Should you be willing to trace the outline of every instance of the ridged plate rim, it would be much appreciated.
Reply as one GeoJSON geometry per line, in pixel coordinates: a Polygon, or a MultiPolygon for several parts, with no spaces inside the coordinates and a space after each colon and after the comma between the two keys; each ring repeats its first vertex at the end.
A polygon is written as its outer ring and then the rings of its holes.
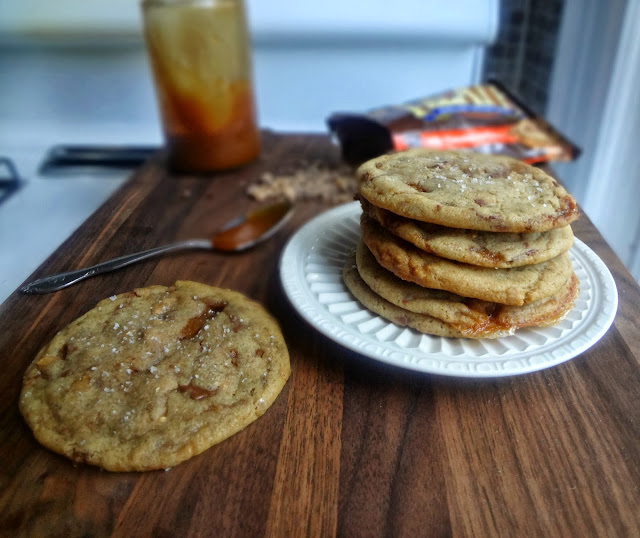
{"type": "Polygon", "coordinates": [[[337,343],[366,357],[402,368],[433,374],[459,377],[490,378],[525,374],[554,366],[576,357],[594,345],[609,329],[617,312],[618,296],[614,279],[603,261],[585,244],[576,238],[569,254],[580,283],[580,293],[573,308],[562,322],[552,327],[517,330],[514,335],[491,340],[476,340],[423,335],[412,329],[395,325],[366,309],[350,293],[342,281],[342,269],[347,254],[354,248],[359,237],[360,203],[352,202],[328,210],[310,220],[289,239],[280,258],[279,273],[284,292],[295,310],[315,329],[337,343]]]}

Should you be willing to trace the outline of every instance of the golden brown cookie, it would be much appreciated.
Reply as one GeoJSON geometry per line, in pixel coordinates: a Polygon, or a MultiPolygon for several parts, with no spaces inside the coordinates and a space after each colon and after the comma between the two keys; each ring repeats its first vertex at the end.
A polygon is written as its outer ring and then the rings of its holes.
{"type": "Polygon", "coordinates": [[[520,306],[556,294],[572,275],[571,261],[566,253],[544,263],[507,269],[494,269],[455,262],[438,257],[423,251],[389,233],[376,222],[363,214],[361,220],[362,239],[379,263],[400,278],[425,287],[444,290],[466,297],[481,299],[485,301],[520,306]]]}
{"type": "Polygon", "coordinates": [[[425,314],[416,313],[400,308],[373,292],[361,278],[356,265],[355,253],[352,253],[346,260],[343,270],[343,281],[355,298],[367,308],[375,313],[397,325],[411,327],[422,333],[447,337],[464,337],[463,333],[439,319],[425,314]]]}
{"type": "Polygon", "coordinates": [[[544,232],[512,233],[489,232],[446,227],[435,224],[422,222],[396,215],[384,209],[374,206],[365,199],[361,199],[363,211],[393,234],[411,243],[420,249],[438,256],[452,260],[485,267],[506,268],[542,263],[568,251],[573,243],[574,237],[570,225],[544,232]]]}
{"type": "Polygon", "coordinates": [[[444,152],[420,148],[380,156],[361,165],[357,172],[360,183],[360,194],[374,205],[405,217],[449,227],[499,232],[540,232],[565,226],[578,217],[576,202],[556,180],[540,169],[508,157],[467,152],[448,151],[444,152]]]}
{"type": "Polygon", "coordinates": [[[569,312],[578,293],[579,287],[577,277],[573,274],[557,294],[522,306],[508,306],[464,297],[445,291],[421,287],[414,283],[402,280],[389,271],[381,267],[366,246],[361,241],[356,248],[356,263],[359,274],[366,285],[375,293],[387,301],[403,309],[420,314],[425,314],[441,320],[468,337],[484,338],[507,333],[519,328],[537,326],[547,326],[559,322],[569,312]]]}
{"type": "Polygon", "coordinates": [[[63,329],[38,354],[26,371],[19,404],[21,412],[38,440],[47,447],[77,462],[85,462],[113,471],[149,470],[172,467],[238,432],[264,413],[280,393],[290,373],[288,351],[278,324],[259,304],[236,292],[189,281],[178,281],[171,287],[151,286],[106,299],[63,329]]]}

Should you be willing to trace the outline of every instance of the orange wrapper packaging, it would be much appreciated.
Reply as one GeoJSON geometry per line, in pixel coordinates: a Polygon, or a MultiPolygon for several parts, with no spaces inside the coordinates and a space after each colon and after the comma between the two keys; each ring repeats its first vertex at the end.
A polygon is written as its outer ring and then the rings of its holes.
{"type": "Polygon", "coordinates": [[[345,161],[351,164],[357,164],[385,153],[415,147],[424,147],[442,150],[454,149],[508,155],[529,163],[539,163],[551,161],[571,161],[579,155],[579,149],[542,118],[536,115],[497,82],[493,81],[487,84],[471,86],[448,91],[440,94],[398,105],[387,106],[371,110],[363,114],[339,113],[332,114],[327,120],[330,131],[339,139],[345,161]]]}

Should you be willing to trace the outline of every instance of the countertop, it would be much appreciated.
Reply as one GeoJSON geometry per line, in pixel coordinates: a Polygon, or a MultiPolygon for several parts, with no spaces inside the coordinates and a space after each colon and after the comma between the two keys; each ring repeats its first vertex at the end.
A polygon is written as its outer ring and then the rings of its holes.
{"type": "Polygon", "coordinates": [[[13,163],[20,177],[20,187],[0,203],[0,260],[0,303],[61,244],[107,199],[131,176],[132,170],[104,170],[93,173],[77,173],[72,170],[55,177],[41,175],[39,168],[48,151],[55,145],[69,143],[119,146],[125,144],[150,145],[160,145],[162,139],[155,128],[144,128],[130,129],[125,126],[104,124],[68,125],[46,122],[32,124],[16,122],[3,124],[0,134],[0,156],[9,158],[13,163]]]}
{"type": "MultiPolygon", "coordinates": [[[[0,535],[123,536],[146,535],[311,536],[634,536],[640,534],[640,334],[640,288],[584,214],[574,225],[575,234],[601,258],[613,275],[620,295],[617,316],[606,334],[590,349],[560,365],[529,374],[495,379],[470,379],[426,374],[384,364],[340,347],[310,326],[289,303],[278,280],[278,262],[286,241],[304,224],[331,205],[325,201],[298,202],[293,219],[276,236],[256,249],[236,255],[195,252],[146,261],[127,269],[88,280],[61,292],[40,296],[11,295],[0,307],[0,354],[4,361],[0,381],[0,535]],[[234,436],[167,472],[110,473],[82,464],[75,465],[39,445],[20,416],[17,403],[23,373],[37,352],[57,331],[105,297],[154,283],[165,284],[184,278],[235,289],[263,303],[280,323],[291,355],[292,376],[273,406],[262,417],[234,436]]],[[[36,270],[35,277],[211,230],[254,203],[245,195],[246,186],[263,171],[279,172],[302,159],[336,161],[335,148],[325,136],[268,135],[261,160],[243,169],[213,178],[174,177],[166,173],[159,158],[152,159],[127,181],[36,270]]]]}

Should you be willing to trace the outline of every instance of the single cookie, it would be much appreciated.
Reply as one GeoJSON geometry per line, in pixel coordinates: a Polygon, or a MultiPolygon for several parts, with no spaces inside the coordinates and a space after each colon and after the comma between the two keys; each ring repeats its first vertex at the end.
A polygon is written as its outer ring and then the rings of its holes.
{"type": "Polygon", "coordinates": [[[572,273],[571,261],[566,253],[544,263],[507,269],[494,269],[455,262],[427,253],[400,239],[384,229],[376,222],[363,214],[361,218],[362,239],[379,263],[400,278],[417,284],[424,287],[445,290],[460,295],[497,303],[520,306],[558,293],[560,289],[568,280],[572,273]]]}
{"type": "MultiPolygon", "coordinates": [[[[402,326],[407,326],[415,329],[421,333],[447,337],[464,337],[465,335],[460,331],[440,320],[426,314],[420,314],[403,309],[391,303],[373,292],[361,278],[356,265],[355,253],[352,253],[346,260],[343,270],[343,279],[346,286],[357,300],[368,309],[395,324],[402,326]]],[[[496,337],[501,335],[496,333],[496,337]]]]}
{"type": "Polygon", "coordinates": [[[358,271],[362,279],[374,293],[398,307],[420,314],[427,314],[443,321],[469,337],[491,337],[496,333],[501,334],[525,327],[553,325],[563,319],[572,307],[579,290],[578,278],[573,274],[557,294],[522,306],[510,306],[468,298],[445,291],[421,287],[414,283],[402,280],[389,271],[381,267],[366,246],[361,241],[356,248],[356,262],[358,271]]]}
{"type": "Polygon", "coordinates": [[[361,198],[362,209],[367,215],[373,218],[391,233],[413,244],[420,249],[441,257],[483,267],[506,268],[542,263],[568,251],[573,244],[574,236],[570,225],[544,232],[516,233],[508,233],[490,232],[446,227],[435,224],[422,222],[393,214],[389,211],[375,206],[361,198]]]}
{"type": "Polygon", "coordinates": [[[374,205],[405,217],[449,227],[499,232],[540,232],[565,226],[578,218],[576,202],[556,180],[539,169],[509,157],[457,151],[442,152],[421,148],[413,149],[381,156],[366,162],[356,171],[360,182],[360,194],[374,205]]]}
{"type": "Polygon", "coordinates": [[[178,281],[171,287],[151,286],[106,299],[62,330],[38,354],[26,371],[19,404],[20,410],[35,436],[43,445],[77,462],[85,462],[113,471],[149,470],[172,467],[238,432],[264,413],[280,393],[290,373],[288,351],[278,324],[259,304],[236,292],[187,281],[178,281]]]}

